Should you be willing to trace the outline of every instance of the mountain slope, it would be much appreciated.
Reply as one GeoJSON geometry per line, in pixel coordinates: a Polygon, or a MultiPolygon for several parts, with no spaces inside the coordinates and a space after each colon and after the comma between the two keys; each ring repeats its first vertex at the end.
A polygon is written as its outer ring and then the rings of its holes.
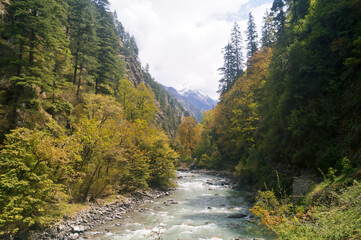
{"type": "Polygon", "coordinates": [[[155,81],[149,72],[145,70],[141,67],[141,64],[136,57],[131,55],[125,57],[128,78],[131,83],[136,86],[142,83],[146,84],[147,87],[152,90],[155,96],[155,102],[157,107],[159,111],[157,112],[154,120],[156,124],[166,131],[167,134],[174,138],[178,127],[184,117],[189,116],[189,112],[177,101],[175,97],[164,89],[162,85],[155,81]]]}
{"type": "Polygon", "coordinates": [[[40,230],[61,219],[68,204],[89,202],[116,194],[125,194],[151,188],[166,189],[173,187],[176,178],[175,167],[178,155],[172,147],[170,135],[174,136],[179,124],[186,113],[173,97],[160,91],[161,87],[153,81],[149,73],[143,70],[138,59],[138,48],[135,41],[109,11],[108,1],[78,0],[50,1],[24,0],[0,1],[0,186],[0,239],[29,239],[25,236],[31,230],[40,230]]]}
{"type": "Polygon", "coordinates": [[[194,117],[195,117],[198,122],[200,122],[202,118],[202,112],[210,110],[214,108],[214,107],[217,103],[217,101],[207,96],[196,90],[183,90],[178,92],[177,90],[172,87],[170,87],[162,86],[171,94],[176,98],[179,103],[181,103],[184,108],[194,117]]]}

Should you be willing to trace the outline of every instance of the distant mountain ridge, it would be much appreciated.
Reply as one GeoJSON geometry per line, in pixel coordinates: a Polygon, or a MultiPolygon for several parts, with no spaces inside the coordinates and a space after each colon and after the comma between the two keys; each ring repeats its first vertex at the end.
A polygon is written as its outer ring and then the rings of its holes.
{"type": "Polygon", "coordinates": [[[179,103],[181,103],[184,108],[199,122],[201,121],[203,112],[206,111],[213,109],[217,103],[217,101],[208,96],[201,93],[200,91],[196,90],[190,90],[190,89],[178,91],[175,88],[171,87],[163,86],[164,88],[176,98],[179,103]]]}

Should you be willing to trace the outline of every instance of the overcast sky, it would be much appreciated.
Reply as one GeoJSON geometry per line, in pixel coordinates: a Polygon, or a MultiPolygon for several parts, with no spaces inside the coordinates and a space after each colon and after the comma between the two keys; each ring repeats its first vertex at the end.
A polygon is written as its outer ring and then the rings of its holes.
{"type": "Polygon", "coordinates": [[[252,11],[257,26],[260,32],[264,12],[272,6],[272,0],[109,0],[112,9],[117,11],[119,19],[130,34],[135,36],[139,49],[139,58],[143,65],[150,64],[150,72],[157,82],[167,86],[171,86],[179,90],[186,88],[197,90],[212,97],[217,100],[218,81],[220,77],[217,69],[223,66],[222,48],[228,43],[233,24],[236,20],[241,27],[244,40],[249,11],[252,11]]]}

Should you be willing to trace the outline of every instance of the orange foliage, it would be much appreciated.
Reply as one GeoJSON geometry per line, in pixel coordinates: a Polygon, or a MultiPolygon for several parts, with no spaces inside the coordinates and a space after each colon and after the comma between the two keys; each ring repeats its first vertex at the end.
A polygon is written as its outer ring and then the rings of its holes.
{"type": "Polygon", "coordinates": [[[274,215],[274,213],[273,211],[269,211],[260,207],[261,206],[254,206],[254,207],[250,209],[255,216],[261,217],[262,221],[262,224],[270,228],[273,226],[276,226],[284,222],[285,221],[283,217],[281,216],[274,215]]]}
{"type": "Polygon", "coordinates": [[[178,139],[182,146],[182,155],[184,156],[188,156],[193,155],[201,140],[201,128],[197,123],[193,117],[185,117],[183,121],[179,126],[178,132],[177,135],[178,139]]]}

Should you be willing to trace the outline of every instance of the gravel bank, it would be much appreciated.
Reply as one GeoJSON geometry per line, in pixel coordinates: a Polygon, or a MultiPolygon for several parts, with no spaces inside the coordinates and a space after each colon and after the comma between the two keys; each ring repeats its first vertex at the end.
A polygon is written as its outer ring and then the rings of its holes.
{"type": "Polygon", "coordinates": [[[65,216],[63,221],[41,232],[31,233],[27,236],[23,236],[14,239],[47,240],[72,240],[79,239],[80,234],[93,229],[96,225],[103,224],[110,221],[123,218],[123,215],[139,205],[152,202],[154,199],[162,197],[170,193],[154,190],[141,193],[138,193],[131,197],[120,199],[112,203],[103,205],[93,204],[90,205],[89,209],[80,212],[74,217],[70,218],[65,216]]]}

